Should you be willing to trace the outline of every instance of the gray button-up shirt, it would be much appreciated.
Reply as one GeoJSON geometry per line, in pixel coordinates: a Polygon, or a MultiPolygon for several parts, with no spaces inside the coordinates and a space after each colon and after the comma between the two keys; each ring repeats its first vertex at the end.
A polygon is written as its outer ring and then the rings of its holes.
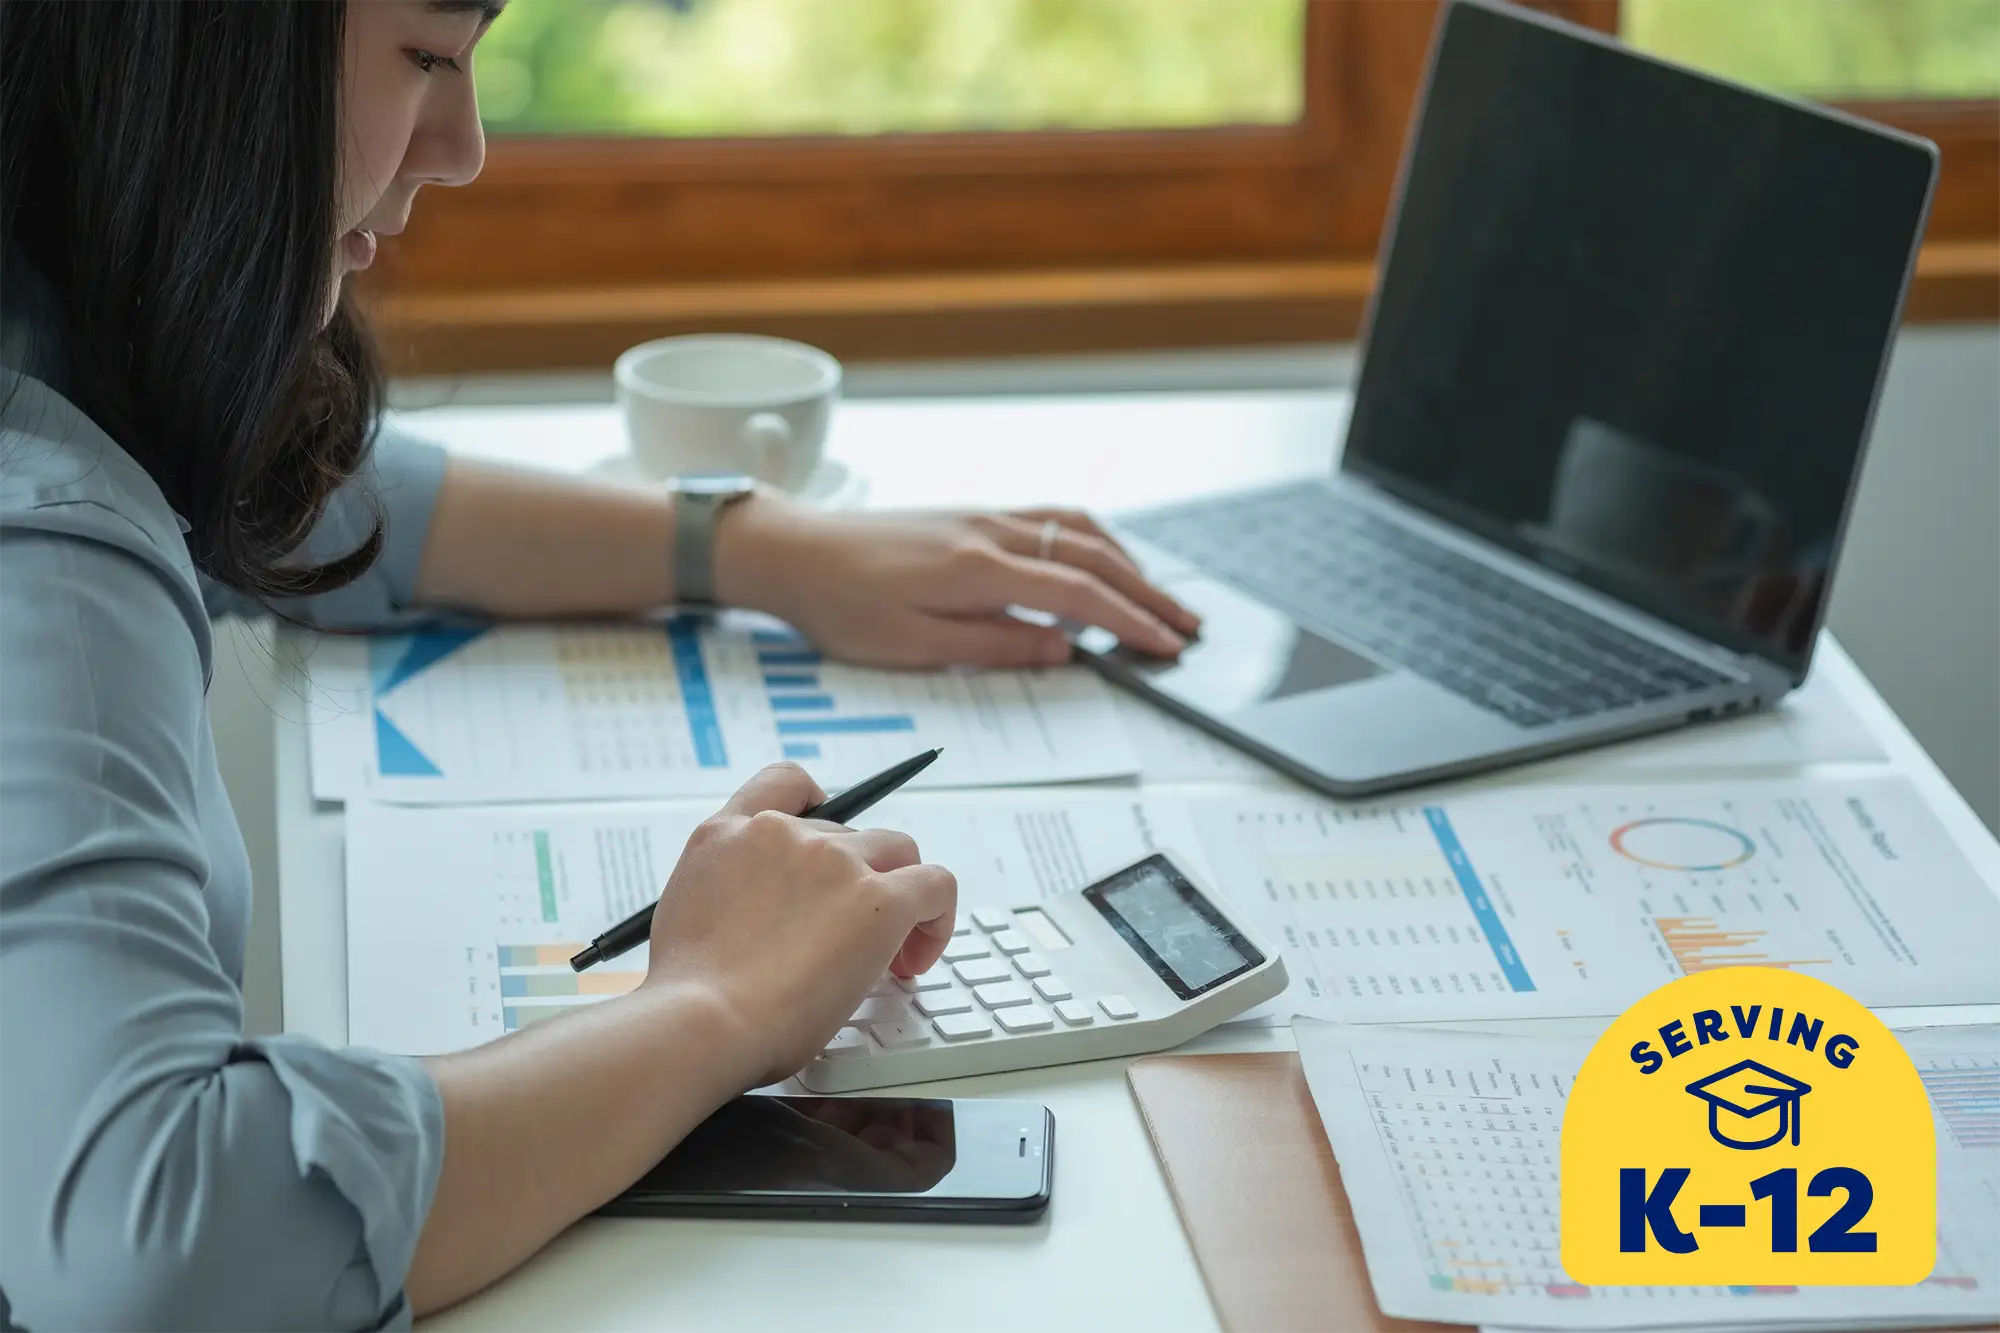
{"type": "MultiPolygon", "coordinates": [[[[13,253],[7,257],[0,304],[0,1328],[360,1328],[408,1326],[403,1284],[442,1164],[444,1116],[433,1081],[416,1061],[290,1037],[246,1038],[240,987],[251,903],[250,865],[215,759],[205,696],[211,665],[211,612],[242,608],[196,575],[178,519],[145,471],[63,397],[46,291],[13,253]]],[[[383,438],[363,479],[387,509],[387,551],[368,577],[349,588],[285,608],[311,622],[355,626],[394,620],[408,601],[444,462],[434,446],[383,438]]],[[[340,494],[309,546],[322,556],[350,549],[364,536],[367,510],[353,490],[340,494]]]]}

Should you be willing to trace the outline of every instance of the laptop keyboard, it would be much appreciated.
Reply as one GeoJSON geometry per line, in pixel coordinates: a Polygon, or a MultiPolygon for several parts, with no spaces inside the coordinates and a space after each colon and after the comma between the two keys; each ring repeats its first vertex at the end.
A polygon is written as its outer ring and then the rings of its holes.
{"type": "Polygon", "coordinates": [[[1711,687],[1729,678],[1687,658],[1633,635],[1399,526],[1319,486],[1293,487],[1137,516],[1123,522],[1135,534],[1186,557],[1310,624],[1321,624],[1342,637],[1524,726],[1540,726],[1711,687]]]}

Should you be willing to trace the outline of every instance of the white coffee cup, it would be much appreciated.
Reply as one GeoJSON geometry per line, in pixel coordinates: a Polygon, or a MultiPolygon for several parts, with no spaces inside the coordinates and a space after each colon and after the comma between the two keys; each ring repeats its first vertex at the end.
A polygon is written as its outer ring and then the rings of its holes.
{"type": "Polygon", "coordinates": [[[783,489],[799,490],[820,465],[831,414],[842,384],[841,365],[832,355],[803,343],[775,337],[719,334],[672,337],[640,344],[624,352],[615,362],[614,377],[633,459],[640,472],[656,479],[703,473],[742,473],[783,489]]]}

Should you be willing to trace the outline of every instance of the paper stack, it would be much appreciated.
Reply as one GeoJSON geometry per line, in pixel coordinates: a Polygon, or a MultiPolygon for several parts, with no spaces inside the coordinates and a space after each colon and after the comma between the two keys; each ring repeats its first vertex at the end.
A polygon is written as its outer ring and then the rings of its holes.
{"type": "Polygon", "coordinates": [[[1377,1302],[1386,1315],[1505,1329],[1803,1330],[1946,1326],[2000,1319],[2000,1027],[1923,1028],[1899,1034],[1931,1096],[1938,1145],[1939,1225],[1937,1266],[1929,1280],[1912,1287],[1585,1287],[1565,1275],[1559,1258],[1559,1145],[1565,1098],[1592,1042],[1587,1039],[1538,1039],[1301,1022],[1294,1026],[1308,1083],[1346,1184],[1377,1302]]]}

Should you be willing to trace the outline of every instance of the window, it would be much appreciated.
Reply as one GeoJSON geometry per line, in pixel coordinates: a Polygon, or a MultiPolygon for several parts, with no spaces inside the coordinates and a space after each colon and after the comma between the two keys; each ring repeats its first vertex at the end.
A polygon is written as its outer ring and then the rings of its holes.
{"type": "Polygon", "coordinates": [[[392,367],[408,372],[605,364],[631,341],[692,328],[750,328],[808,338],[847,356],[898,356],[1337,338],[1354,331],[1372,277],[1372,255],[1430,34],[1430,5],[1399,0],[839,0],[513,0],[473,62],[493,118],[487,173],[469,188],[428,192],[405,234],[388,243],[367,288],[392,367]],[[695,53],[721,67],[688,75],[695,53]]]}
{"type": "Polygon", "coordinates": [[[482,44],[475,71],[486,126],[491,134],[636,134],[699,137],[990,131],[1180,129],[1220,125],[1295,123],[1303,110],[1303,0],[813,0],[516,0],[482,44]]]}
{"type": "Polygon", "coordinates": [[[2000,96],[2000,0],[1623,0],[1620,34],[1635,46],[1751,84],[1818,99],[1992,99],[2000,96]]]}
{"type": "MultiPolygon", "coordinates": [[[[406,234],[387,242],[367,289],[392,367],[405,373],[607,364],[624,345],[674,331],[747,329],[801,336],[853,359],[1343,339],[1356,332],[1436,9],[1432,0],[513,0],[474,61],[491,140],[486,174],[466,189],[427,192],[406,234]]],[[[1802,95],[1873,98],[1855,109],[1940,140],[1945,163],[1912,317],[2000,316],[1999,0],[1522,0],[1679,60],[1802,95]]]]}

